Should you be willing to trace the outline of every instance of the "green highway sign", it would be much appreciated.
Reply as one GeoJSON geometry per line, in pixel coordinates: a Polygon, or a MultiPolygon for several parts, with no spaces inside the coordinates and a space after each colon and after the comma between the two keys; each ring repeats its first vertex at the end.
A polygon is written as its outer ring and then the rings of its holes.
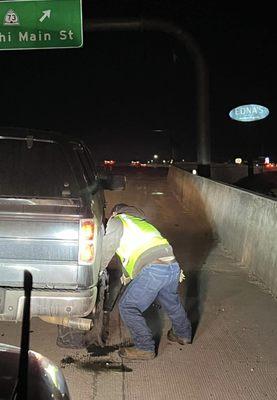
{"type": "Polygon", "coordinates": [[[72,48],[83,46],[82,4],[80,0],[16,0],[12,1],[0,1],[0,50],[39,49],[72,48]]]}

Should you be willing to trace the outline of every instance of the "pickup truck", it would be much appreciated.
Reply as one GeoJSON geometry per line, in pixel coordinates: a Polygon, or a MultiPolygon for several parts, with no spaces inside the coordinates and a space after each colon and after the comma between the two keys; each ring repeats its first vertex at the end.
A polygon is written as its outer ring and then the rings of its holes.
{"type": "Polygon", "coordinates": [[[31,317],[39,317],[48,322],[86,331],[92,327],[92,321],[89,317],[95,311],[100,272],[101,250],[105,216],[104,211],[105,206],[104,189],[113,190],[123,190],[125,185],[125,176],[101,176],[96,169],[91,150],[82,141],[70,139],[58,133],[21,128],[0,128],[0,314],[0,321],[22,321],[24,294],[22,284],[24,270],[29,270],[33,277],[33,288],[31,304],[31,317]]]}

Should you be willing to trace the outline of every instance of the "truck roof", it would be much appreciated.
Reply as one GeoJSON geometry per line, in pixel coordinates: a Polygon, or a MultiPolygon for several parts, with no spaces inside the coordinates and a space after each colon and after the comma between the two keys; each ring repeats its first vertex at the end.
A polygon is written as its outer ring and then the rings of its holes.
{"type": "Polygon", "coordinates": [[[42,130],[34,128],[18,127],[0,127],[0,137],[27,138],[31,136],[34,139],[38,139],[57,142],[61,143],[64,142],[72,141],[76,142],[81,143],[82,141],[56,131],[48,130],[42,130]]]}

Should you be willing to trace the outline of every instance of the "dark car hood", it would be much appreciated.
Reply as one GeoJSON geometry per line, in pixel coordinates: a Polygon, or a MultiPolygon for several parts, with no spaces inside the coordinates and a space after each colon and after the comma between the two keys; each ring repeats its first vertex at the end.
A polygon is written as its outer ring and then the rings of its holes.
{"type": "MultiPolygon", "coordinates": [[[[54,364],[47,358],[38,353],[29,350],[28,396],[28,400],[48,400],[51,398],[55,400],[62,399],[69,400],[70,398],[66,382],[60,368],[54,364]]],[[[0,400],[10,400],[17,378],[20,349],[17,347],[0,343],[0,400]]]]}

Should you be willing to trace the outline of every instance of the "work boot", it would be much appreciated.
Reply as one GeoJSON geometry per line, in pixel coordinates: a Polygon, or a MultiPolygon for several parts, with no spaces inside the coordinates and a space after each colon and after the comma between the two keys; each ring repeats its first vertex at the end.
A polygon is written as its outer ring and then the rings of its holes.
{"type": "Polygon", "coordinates": [[[189,344],[191,343],[191,339],[189,338],[177,336],[173,331],[172,327],[168,332],[167,335],[168,340],[172,342],[176,342],[180,344],[181,345],[189,344]]]}
{"type": "Polygon", "coordinates": [[[155,352],[153,351],[148,351],[144,350],[134,347],[126,347],[121,349],[120,349],[118,353],[120,357],[130,361],[139,360],[150,360],[155,358],[155,352]]]}

